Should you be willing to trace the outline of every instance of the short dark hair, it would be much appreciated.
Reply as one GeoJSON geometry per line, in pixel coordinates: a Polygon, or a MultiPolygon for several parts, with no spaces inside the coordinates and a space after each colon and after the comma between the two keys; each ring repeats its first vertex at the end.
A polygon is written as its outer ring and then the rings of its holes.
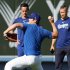
{"type": "Polygon", "coordinates": [[[62,5],[60,9],[66,8],[67,11],[68,9],[69,8],[65,5],[63,5],[63,7],[62,5]]]}
{"type": "Polygon", "coordinates": [[[29,7],[27,3],[23,3],[20,5],[20,9],[22,7],[27,7],[28,11],[29,9],[29,7]]]}

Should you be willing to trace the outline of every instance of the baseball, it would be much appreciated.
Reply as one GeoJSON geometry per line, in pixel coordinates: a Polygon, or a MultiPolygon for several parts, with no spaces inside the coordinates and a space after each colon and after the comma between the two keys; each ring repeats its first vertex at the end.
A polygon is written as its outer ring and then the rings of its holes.
{"type": "Polygon", "coordinates": [[[52,19],[52,17],[50,16],[48,16],[48,19],[52,19]]]}

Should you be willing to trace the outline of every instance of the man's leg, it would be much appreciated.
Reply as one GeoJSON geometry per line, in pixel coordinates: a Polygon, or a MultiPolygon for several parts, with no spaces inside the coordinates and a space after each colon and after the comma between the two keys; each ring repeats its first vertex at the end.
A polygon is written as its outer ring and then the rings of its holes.
{"type": "Polygon", "coordinates": [[[65,53],[63,48],[56,48],[55,61],[55,66],[56,70],[62,70],[62,66],[64,57],[66,53],[65,53]]]}
{"type": "MultiPolygon", "coordinates": [[[[24,46],[17,46],[17,53],[18,57],[25,55],[24,54],[24,46]]],[[[23,69],[26,70],[28,70],[28,68],[23,69]]]]}
{"type": "MultiPolygon", "coordinates": [[[[24,55],[24,46],[17,46],[17,53],[18,57],[19,57],[24,55]]],[[[28,70],[30,68],[28,67],[26,68],[24,68],[24,70],[28,70]]]]}
{"type": "MultiPolygon", "coordinates": [[[[14,67],[19,68],[25,68],[25,67],[37,65],[40,63],[39,58],[38,56],[28,55],[29,56],[23,55],[25,56],[18,57],[12,60],[7,63],[6,64],[4,70],[12,70],[14,67]]],[[[39,68],[35,70],[41,70],[43,69],[36,67],[39,68]]],[[[40,66],[41,65],[39,65],[39,66],[40,66]]],[[[34,69],[33,68],[33,70],[34,70],[34,69]]]]}
{"type": "Polygon", "coordinates": [[[43,68],[41,64],[41,60],[40,56],[37,56],[35,60],[35,63],[32,65],[31,66],[32,70],[43,70],[43,68]]]}
{"type": "Polygon", "coordinates": [[[32,65],[31,68],[33,70],[43,70],[43,68],[41,64],[35,64],[37,65],[32,65]]]}
{"type": "Polygon", "coordinates": [[[43,68],[41,64],[41,62],[40,62],[37,67],[37,70],[43,70],[43,68]]]}
{"type": "Polygon", "coordinates": [[[68,50],[66,50],[67,54],[67,58],[69,70],[70,70],[70,46],[65,48],[68,50]]]}
{"type": "Polygon", "coordinates": [[[25,57],[27,56],[20,56],[22,57],[18,57],[12,60],[7,63],[6,64],[4,70],[13,70],[13,68],[24,68],[28,66],[29,65],[28,60],[29,59],[25,57]]]}

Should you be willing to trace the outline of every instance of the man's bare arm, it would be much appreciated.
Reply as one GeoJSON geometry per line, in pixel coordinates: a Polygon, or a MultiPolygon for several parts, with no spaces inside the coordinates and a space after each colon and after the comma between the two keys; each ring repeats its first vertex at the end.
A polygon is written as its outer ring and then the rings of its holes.
{"type": "Polygon", "coordinates": [[[55,50],[55,45],[56,39],[52,39],[51,48],[50,46],[50,51],[53,50],[55,50]]]}
{"type": "Polygon", "coordinates": [[[5,30],[3,34],[5,34],[12,30],[14,30],[16,28],[22,27],[21,28],[23,27],[23,24],[19,23],[16,24],[14,24],[9,27],[5,30]]]}

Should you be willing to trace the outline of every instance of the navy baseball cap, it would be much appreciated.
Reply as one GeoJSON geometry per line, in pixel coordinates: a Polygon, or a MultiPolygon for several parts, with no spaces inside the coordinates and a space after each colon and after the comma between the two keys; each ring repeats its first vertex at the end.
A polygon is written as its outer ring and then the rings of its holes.
{"type": "Polygon", "coordinates": [[[41,19],[39,14],[35,13],[31,13],[31,16],[30,14],[29,18],[37,20],[39,23],[40,19],[41,19]]]}

